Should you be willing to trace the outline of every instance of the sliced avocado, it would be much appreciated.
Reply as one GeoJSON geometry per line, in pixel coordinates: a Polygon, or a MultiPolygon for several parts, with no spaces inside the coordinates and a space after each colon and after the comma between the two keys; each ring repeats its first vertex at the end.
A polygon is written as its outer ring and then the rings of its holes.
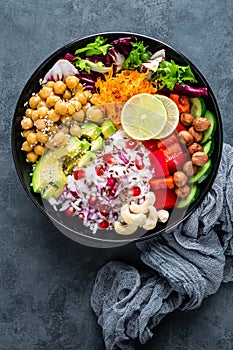
{"type": "Polygon", "coordinates": [[[79,160],[77,165],[79,168],[89,165],[92,160],[96,159],[96,157],[95,153],[91,151],[87,151],[79,160]]]}
{"type": "Polygon", "coordinates": [[[109,137],[110,136],[115,133],[116,129],[115,127],[109,119],[105,119],[101,126],[102,133],[105,139],[109,137]]]}
{"type": "Polygon", "coordinates": [[[81,151],[84,152],[88,150],[90,146],[90,144],[84,137],[81,141],[81,151]]]}
{"type": "Polygon", "coordinates": [[[74,136],[70,136],[69,140],[66,146],[67,150],[67,155],[71,157],[73,157],[80,153],[82,150],[82,142],[78,137],[74,136]]]}
{"type": "Polygon", "coordinates": [[[57,199],[60,197],[63,192],[63,188],[61,189],[62,188],[57,188],[54,194],[53,195],[54,198],[57,199]]]}
{"type": "Polygon", "coordinates": [[[103,150],[104,144],[105,143],[103,138],[100,135],[97,139],[92,141],[91,144],[91,151],[95,152],[103,150]]]}
{"type": "Polygon", "coordinates": [[[82,136],[89,138],[92,140],[95,140],[101,134],[102,130],[99,126],[94,123],[88,122],[84,124],[83,124],[81,128],[82,128],[82,136]]]}
{"type": "Polygon", "coordinates": [[[56,194],[57,188],[57,187],[53,185],[48,185],[42,192],[42,198],[47,199],[47,200],[54,196],[55,192],[56,194]]]}

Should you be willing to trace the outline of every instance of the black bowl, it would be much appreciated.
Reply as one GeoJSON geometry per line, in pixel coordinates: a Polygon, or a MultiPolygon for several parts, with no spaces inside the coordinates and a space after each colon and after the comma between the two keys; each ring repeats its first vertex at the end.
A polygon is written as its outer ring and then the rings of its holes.
{"type": "Polygon", "coordinates": [[[123,32],[111,32],[109,33],[100,33],[76,40],[66,45],[54,53],[42,63],[27,82],[19,98],[12,123],[12,148],[13,156],[17,172],[23,186],[29,197],[39,210],[52,220],[59,230],[72,239],[83,244],[98,247],[112,247],[128,243],[135,240],[152,238],[152,236],[170,231],[189,216],[199,205],[211,187],[218,170],[221,157],[223,138],[223,132],[221,118],[218,106],[212,90],[206,80],[198,69],[182,54],[173,48],[158,40],[139,34],[123,32]],[[97,35],[107,37],[112,40],[122,37],[134,35],[138,37],[139,40],[143,40],[145,44],[149,46],[149,51],[154,52],[163,48],[166,52],[166,59],[172,59],[177,63],[181,65],[187,65],[189,64],[198,81],[197,86],[208,88],[208,95],[205,99],[206,107],[215,114],[217,122],[216,130],[214,135],[215,149],[213,156],[214,158],[212,172],[208,177],[200,186],[200,194],[197,200],[184,212],[176,214],[168,224],[159,223],[154,230],[146,232],[142,237],[132,238],[130,236],[127,238],[114,239],[114,235],[101,231],[100,235],[93,235],[86,231],[85,228],[78,232],[75,222],[72,226],[64,216],[54,215],[53,210],[46,209],[40,195],[33,192],[30,185],[31,179],[30,175],[32,166],[25,161],[25,155],[21,150],[23,139],[21,135],[21,119],[24,114],[25,108],[25,102],[28,101],[32,93],[39,91],[40,87],[39,81],[55,63],[58,59],[64,57],[67,52],[74,52],[75,50],[84,46],[93,40],[97,35]]]}

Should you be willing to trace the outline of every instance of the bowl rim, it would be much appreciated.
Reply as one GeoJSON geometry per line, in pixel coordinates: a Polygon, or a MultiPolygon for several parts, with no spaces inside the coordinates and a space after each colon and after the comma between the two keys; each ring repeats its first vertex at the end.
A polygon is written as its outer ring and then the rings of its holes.
{"type": "MultiPolygon", "coordinates": [[[[176,221],[168,228],[165,228],[157,232],[145,233],[142,237],[133,239],[127,239],[127,238],[120,240],[123,244],[129,243],[133,243],[149,239],[164,233],[170,232],[189,217],[201,203],[210,189],[217,174],[221,158],[223,146],[223,128],[220,110],[219,109],[216,98],[208,82],[201,72],[185,55],[175,48],[168,44],[160,40],[153,37],[138,33],[125,31],[109,31],[107,32],[103,32],[95,33],[82,37],[76,39],[66,44],[50,54],[47,58],[43,60],[41,64],[35,69],[27,80],[18,98],[12,121],[11,130],[11,150],[15,167],[16,169],[17,175],[23,187],[30,199],[45,217],[49,218],[53,223],[54,219],[48,214],[36,199],[34,195],[30,192],[24,180],[18,161],[15,143],[16,134],[15,121],[19,107],[25,93],[32,82],[35,73],[42,69],[55,57],[73,45],[77,44],[81,41],[88,40],[97,36],[109,36],[113,35],[124,36],[134,36],[154,42],[156,44],[164,46],[164,48],[169,50],[179,57],[185,62],[191,66],[193,71],[201,78],[204,83],[215,110],[219,128],[218,139],[219,140],[215,163],[214,164],[214,169],[208,177],[208,186],[207,184],[208,191],[203,191],[195,202],[193,206],[189,207],[183,218],[176,221]]],[[[90,240],[94,242],[103,240],[96,237],[88,237],[83,234],[86,240],[90,240]]],[[[73,233],[80,236],[80,233],[71,230],[71,235],[66,234],[70,238],[74,240],[73,233]]],[[[114,241],[119,244],[119,240],[114,241]]],[[[114,242],[111,238],[110,242],[114,242]]]]}

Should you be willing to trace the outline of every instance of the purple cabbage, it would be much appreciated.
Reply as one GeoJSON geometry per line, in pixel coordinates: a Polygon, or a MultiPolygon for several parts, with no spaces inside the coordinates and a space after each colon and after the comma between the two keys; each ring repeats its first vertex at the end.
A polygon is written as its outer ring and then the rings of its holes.
{"type": "Polygon", "coordinates": [[[128,56],[132,48],[131,42],[137,42],[137,38],[136,36],[132,36],[130,37],[123,37],[115,40],[110,43],[114,46],[115,50],[116,49],[122,54],[128,56]]]}
{"type": "Polygon", "coordinates": [[[180,94],[183,94],[190,97],[195,97],[206,96],[208,95],[208,91],[206,87],[204,87],[198,88],[187,85],[183,86],[181,84],[177,83],[175,83],[173,90],[168,89],[167,87],[163,87],[160,91],[167,92],[171,93],[172,92],[180,94]]]}

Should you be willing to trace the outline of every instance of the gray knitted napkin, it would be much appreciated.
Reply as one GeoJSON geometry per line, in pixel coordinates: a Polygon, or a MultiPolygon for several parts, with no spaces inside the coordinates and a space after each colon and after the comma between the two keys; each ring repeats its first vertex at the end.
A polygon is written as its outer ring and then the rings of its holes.
{"type": "Polygon", "coordinates": [[[153,335],[152,330],[165,315],[176,309],[188,311],[199,307],[205,297],[216,292],[222,282],[227,282],[233,280],[233,241],[232,234],[233,212],[233,149],[230,145],[224,144],[222,158],[217,176],[211,189],[201,204],[185,222],[177,227],[172,233],[161,235],[155,238],[137,243],[137,247],[141,252],[141,259],[149,267],[142,272],[122,262],[110,261],[98,272],[91,299],[91,305],[98,318],[98,322],[103,330],[103,336],[107,350],[131,350],[135,348],[135,340],[138,339],[144,345],[153,335]]]}

